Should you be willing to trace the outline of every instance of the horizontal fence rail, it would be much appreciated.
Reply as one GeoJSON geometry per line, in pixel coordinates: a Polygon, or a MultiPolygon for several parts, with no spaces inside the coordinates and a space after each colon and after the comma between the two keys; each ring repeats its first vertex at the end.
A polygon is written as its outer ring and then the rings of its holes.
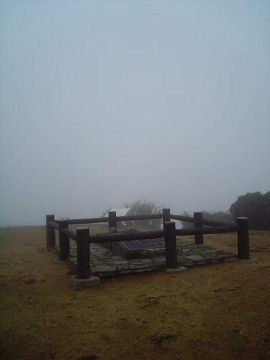
{"type": "MultiPolygon", "coordinates": [[[[214,226],[235,226],[235,224],[231,223],[227,223],[223,222],[215,221],[204,219],[202,219],[202,223],[203,225],[214,226]]],[[[197,220],[193,217],[178,215],[171,214],[170,217],[171,219],[175,220],[179,220],[185,222],[195,223],[196,221],[197,220]]]]}
{"type": "Polygon", "coordinates": [[[176,229],[176,235],[183,236],[201,234],[212,234],[225,233],[229,233],[236,232],[237,230],[237,226],[227,226],[225,227],[219,227],[209,228],[205,228],[187,229],[176,229]]]}
{"type": "Polygon", "coordinates": [[[62,220],[58,220],[59,222],[63,222],[69,224],[84,224],[95,223],[99,223],[108,222],[109,220],[109,218],[107,217],[103,217],[99,218],[95,218],[77,219],[72,219],[62,220]]]}
{"type": "Polygon", "coordinates": [[[242,259],[249,259],[249,242],[248,219],[243,217],[237,219],[237,225],[203,219],[202,212],[195,212],[193,217],[171,214],[169,209],[163,209],[162,214],[123,216],[116,216],[116,212],[109,212],[109,217],[79,219],[56,220],[53,215],[46,215],[46,233],[47,249],[55,248],[55,230],[59,230],[59,258],[64,261],[70,256],[69,237],[77,242],[77,274],[79,278],[87,278],[90,274],[90,244],[94,243],[101,244],[106,243],[106,247],[111,246],[114,242],[138,240],[143,240],[159,238],[164,238],[165,248],[165,263],[166,267],[171,268],[177,267],[177,259],[176,236],[181,236],[194,235],[195,244],[203,244],[203,234],[210,234],[227,233],[238,232],[238,257],[242,259]],[[117,232],[117,222],[125,221],[150,220],[153,219],[163,219],[163,230],[152,231],[135,231],[117,232]],[[109,232],[95,235],[89,235],[89,229],[77,229],[75,232],[67,227],[71,224],[93,224],[95,223],[108,223],[109,228],[109,232]],[[175,223],[170,221],[171,219],[194,223],[194,227],[189,229],[175,229],[175,223]]]}
{"type": "MultiPolygon", "coordinates": [[[[81,224],[100,223],[106,223],[110,221],[110,217],[100,217],[102,218],[98,218],[78,219],[72,219],[60,220],[56,220],[59,222],[63,222],[69,224],[81,224]]],[[[143,220],[158,219],[162,219],[164,215],[160,214],[154,214],[150,215],[144,215],[124,216],[116,216],[115,219],[117,221],[130,221],[143,220]]]]}
{"type": "Polygon", "coordinates": [[[154,214],[152,215],[141,215],[127,216],[123,216],[117,217],[116,215],[116,220],[119,221],[128,221],[145,220],[158,219],[162,219],[163,217],[163,215],[161,214],[154,214]]]}
{"type": "Polygon", "coordinates": [[[77,241],[77,239],[76,232],[73,231],[67,228],[62,228],[58,231],[63,234],[70,238],[71,238],[76,241],[77,241]]]}
{"type": "Polygon", "coordinates": [[[212,226],[237,226],[233,223],[230,223],[215,221],[204,219],[202,221],[203,225],[212,226]]]}
{"type": "Polygon", "coordinates": [[[180,215],[170,214],[170,219],[179,220],[181,221],[194,223],[195,219],[194,221],[194,217],[184,216],[180,215]]]}
{"type": "MultiPolygon", "coordinates": [[[[110,217],[103,217],[99,218],[95,218],[77,219],[69,219],[53,221],[51,225],[53,227],[58,228],[58,223],[63,222],[69,224],[80,224],[101,223],[105,223],[110,221],[110,217]]],[[[151,215],[145,215],[123,216],[116,216],[115,219],[117,221],[127,221],[146,220],[157,219],[161,219],[165,216],[162,214],[155,214],[151,215]]],[[[236,224],[223,222],[204,219],[202,221],[203,225],[212,226],[233,226],[236,224]]],[[[168,216],[173,220],[177,220],[185,222],[195,223],[197,220],[192,217],[179,215],[171,214],[168,216]]]]}
{"type": "Polygon", "coordinates": [[[164,237],[164,232],[165,231],[162,230],[158,231],[152,231],[138,232],[112,233],[114,234],[110,233],[99,234],[92,236],[90,236],[89,241],[89,243],[104,243],[109,242],[128,241],[135,240],[152,239],[157,238],[164,237]]]}

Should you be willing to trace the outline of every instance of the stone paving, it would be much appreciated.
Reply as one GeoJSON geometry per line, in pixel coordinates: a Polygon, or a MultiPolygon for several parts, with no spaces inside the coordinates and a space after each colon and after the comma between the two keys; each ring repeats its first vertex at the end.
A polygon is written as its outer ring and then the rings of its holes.
{"type": "MultiPolygon", "coordinates": [[[[116,255],[106,248],[95,243],[90,245],[90,270],[92,275],[97,275],[101,278],[112,277],[119,275],[160,270],[165,268],[165,257],[164,255],[152,257],[128,260],[122,256],[116,255]]],[[[236,254],[230,253],[204,245],[196,245],[182,238],[177,240],[178,264],[179,266],[187,268],[200,265],[215,264],[226,261],[230,261],[238,259],[236,254]]],[[[69,260],[71,264],[76,265],[76,247],[71,247],[69,260]]]]}

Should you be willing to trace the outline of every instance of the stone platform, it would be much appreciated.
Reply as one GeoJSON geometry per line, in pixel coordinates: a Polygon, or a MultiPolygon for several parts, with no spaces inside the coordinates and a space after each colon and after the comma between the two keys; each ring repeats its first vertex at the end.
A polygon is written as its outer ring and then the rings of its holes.
{"type": "MultiPolygon", "coordinates": [[[[101,278],[112,277],[119,275],[160,270],[165,268],[165,256],[163,255],[137,259],[131,259],[129,260],[120,255],[116,255],[108,249],[95,243],[90,245],[90,270],[92,275],[96,275],[101,278]]],[[[238,259],[236,254],[230,253],[204,245],[196,245],[182,238],[177,240],[178,264],[181,267],[187,267],[187,268],[200,265],[215,264],[226,261],[230,261],[238,259]]],[[[69,261],[76,269],[76,247],[71,247],[69,261]]]]}

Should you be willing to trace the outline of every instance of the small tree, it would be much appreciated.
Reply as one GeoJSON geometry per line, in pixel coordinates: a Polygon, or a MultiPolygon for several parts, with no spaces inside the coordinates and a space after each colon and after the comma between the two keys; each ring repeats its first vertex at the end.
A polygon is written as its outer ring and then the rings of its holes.
{"type": "MultiPolygon", "coordinates": [[[[127,203],[123,206],[130,208],[128,215],[134,216],[137,215],[147,215],[160,214],[161,212],[160,208],[156,205],[156,203],[148,201],[141,199],[138,200],[131,203],[127,203]]],[[[142,220],[136,221],[134,222],[136,227],[139,226],[149,227],[153,228],[157,228],[159,227],[161,223],[161,219],[151,219],[147,220],[142,220]]]]}

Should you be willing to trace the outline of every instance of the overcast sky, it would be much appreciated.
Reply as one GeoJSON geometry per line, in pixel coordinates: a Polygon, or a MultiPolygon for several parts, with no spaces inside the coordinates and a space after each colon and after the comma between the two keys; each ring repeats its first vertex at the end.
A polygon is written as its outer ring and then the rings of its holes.
{"type": "Polygon", "coordinates": [[[110,206],[116,207],[142,197],[177,211],[227,210],[240,194],[258,191],[264,193],[270,189],[270,1],[65,1],[2,1],[0,7],[0,68],[1,164],[0,193],[0,225],[43,224],[46,214],[54,214],[58,217],[81,217],[98,216],[110,206]]]}

